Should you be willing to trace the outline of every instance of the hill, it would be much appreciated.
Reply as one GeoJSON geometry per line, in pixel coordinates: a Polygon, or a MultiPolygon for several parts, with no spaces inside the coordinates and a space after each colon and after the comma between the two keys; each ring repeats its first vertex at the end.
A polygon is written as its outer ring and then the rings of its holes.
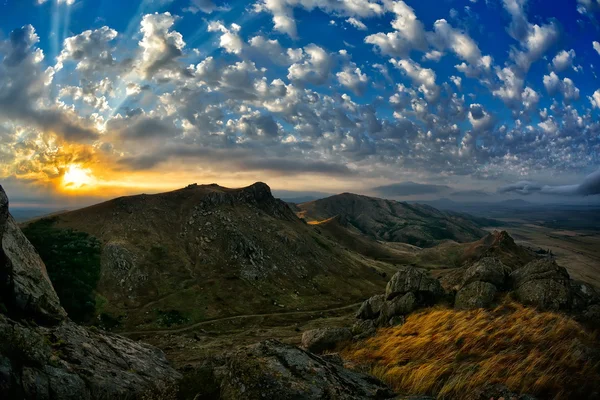
{"type": "MultiPolygon", "coordinates": [[[[95,315],[108,326],[115,325],[119,328],[153,329],[175,325],[186,325],[210,319],[236,315],[303,310],[318,310],[351,304],[368,297],[386,284],[385,274],[394,271],[390,265],[369,260],[343,248],[299,219],[285,203],[274,198],[266,184],[258,183],[245,188],[230,189],[214,185],[191,185],[186,188],[163,194],[122,197],[100,204],[34,222],[26,227],[26,232],[44,229],[83,232],[100,241],[101,252],[99,278],[96,287],[95,315]]],[[[50,274],[57,266],[47,263],[50,274]]]]}
{"type": "Polygon", "coordinates": [[[310,222],[321,221],[337,216],[340,224],[354,231],[365,235],[374,239],[389,242],[401,242],[422,247],[429,247],[446,240],[452,240],[458,242],[470,242],[475,241],[485,236],[486,232],[480,228],[480,222],[467,215],[440,211],[430,206],[419,204],[413,204],[376,198],[348,193],[344,193],[326,198],[297,205],[299,216],[310,222]]]}

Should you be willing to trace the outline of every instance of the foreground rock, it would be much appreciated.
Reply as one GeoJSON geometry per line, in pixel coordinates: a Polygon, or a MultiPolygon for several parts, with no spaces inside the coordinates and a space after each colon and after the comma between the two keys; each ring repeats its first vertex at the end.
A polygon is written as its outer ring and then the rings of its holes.
{"type": "Polygon", "coordinates": [[[394,393],[380,381],[373,377],[346,369],[337,362],[329,362],[323,358],[293,346],[281,343],[275,340],[268,340],[242,349],[230,356],[221,373],[221,385],[220,398],[224,400],[252,399],[304,399],[308,400],[327,399],[347,400],[362,399],[387,399],[394,398],[394,393]]]}
{"type": "Polygon", "coordinates": [[[444,292],[440,283],[438,280],[429,276],[426,270],[409,266],[401,267],[388,283],[386,289],[386,300],[392,300],[395,296],[403,295],[409,292],[417,293],[422,297],[432,302],[444,295],[444,292]]]}
{"type": "Polygon", "coordinates": [[[154,347],[79,326],[68,319],[50,282],[43,263],[32,246],[23,235],[8,212],[8,200],[0,185],[0,236],[1,240],[0,265],[0,366],[0,397],[11,399],[154,399],[168,399],[176,395],[175,382],[181,377],[170,367],[163,353],[154,347]]]}
{"type": "Polygon", "coordinates": [[[465,309],[484,308],[488,307],[493,303],[496,293],[496,286],[487,282],[475,281],[462,288],[457,294],[455,300],[455,308],[460,309],[465,309]]]}
{"type": "Polygon", "coordinates": [[[497,292],[508,289],[510,285],[510,278],[511,269],[505,265],[495,257],[484,257],[467,268],[463,275],[462,284],[455,297],[455,308],[460,309],[464,309],[485,308],[490,307],[493,303],[497,292]]]}
{"type": "Polygon", "coordinates": [[[511,278],[516,298],[521,302],[525,304],[532,305],[544,310],[563,310],[570,309],[572,301],[571,290],[571,283],[569,275],[565,268],[559,266],[552,260],[543,259],[530,262],[525,266],[516,270],[511,273],[511,278]]]}
{"type": "Polygon", "coordinates": [[[322,328],[320,329],[315,329],[304,332],[302,336],[302,347],[311,352],[316,353],[321,353],[327,350],[334,350],[339,344],[352,339],[352,331],[347,328],[322,328]]]}

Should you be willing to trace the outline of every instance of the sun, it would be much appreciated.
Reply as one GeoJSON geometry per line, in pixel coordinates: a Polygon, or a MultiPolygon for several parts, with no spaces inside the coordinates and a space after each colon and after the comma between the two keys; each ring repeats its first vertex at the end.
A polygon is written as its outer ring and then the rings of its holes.
{"type": "Polygon", "coordinates": [[[93,185],[96,181],[90,169],[81,167],[82,166],[75,164],[71,164],[67,169],[63,177],[63,186],[67,189],[80,189],[84,187],[93,185]]]}

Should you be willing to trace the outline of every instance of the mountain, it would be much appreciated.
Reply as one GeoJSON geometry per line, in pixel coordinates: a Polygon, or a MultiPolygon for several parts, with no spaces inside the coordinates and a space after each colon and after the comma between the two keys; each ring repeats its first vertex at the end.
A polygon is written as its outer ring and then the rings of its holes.
{"type": "Polygon", "coordinates": [[[456,213],[443,212],[427,205],[407,203],[370,197],[349,193],[344,193],[326,198],[297,205],[298,215],[311,223],[321,221],[337,216],[340,224],[354,231],[375,239],[390,242],[401,242],[423,247],[432,246],[444,240],[453,240],[459,242],[471,242],[479,239],[487,234],[472,217],[456,213]]]}
{"type": "Polygon", "coordinates": [[[266,183],[257,183],[246,188],[230,189],[214,185],[193,185],[168,193],[122,197],[100,204],[34,222],[25,227],[26,233],[38,239],[43,247],[45,237],[73,237],[76,244],[50,248],[50,256],[58,251],[68,254],[78,242],[82,250],[74,252],[73,257],[89,254],[90,263],[94,262],[95,240],[99,240],[101,250],[97,283],[88,277],[97,273],[93,270],[81,278],[90,286],[95,286],[95,316],[121,328],[149,329],[177,324],[190,324],[209,319],[228,316],[280,312],[287,310],[318,310],[360,301],[385,286],[385,275],[395,269],[388,264],[368,260],[344,248],[299,219],[283,201],[275,199],[266,183]],[[91,237],[74,236],[67,232],[85,233],[91,237]]]}

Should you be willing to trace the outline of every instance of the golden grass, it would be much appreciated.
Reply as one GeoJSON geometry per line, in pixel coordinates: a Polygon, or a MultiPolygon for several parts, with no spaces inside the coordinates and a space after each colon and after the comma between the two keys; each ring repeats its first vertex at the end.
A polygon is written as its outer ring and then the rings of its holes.
{"type": "Polygon", "coordinates": [[[380,329],[376,336],[354,344],[343,350],[342,356],[346,359],[370,368],[372,373],[387,383],[397,392],[418,395],[434,395],[441,399],[463,399],[469,391],[486,385],[499,383],[518,393],[526,393],[549,399],[584,399],[599,390],[600,376],[598,360],[586,354],[587,344],[596,343],[596,337],[583,329],[577,322],[566,316],[554,313],[539,312],[508,301],[493,310],[456,311],[451,309],[435,308],[411,315],[406,320],[405,324],[397,327],[380,329]]]}

